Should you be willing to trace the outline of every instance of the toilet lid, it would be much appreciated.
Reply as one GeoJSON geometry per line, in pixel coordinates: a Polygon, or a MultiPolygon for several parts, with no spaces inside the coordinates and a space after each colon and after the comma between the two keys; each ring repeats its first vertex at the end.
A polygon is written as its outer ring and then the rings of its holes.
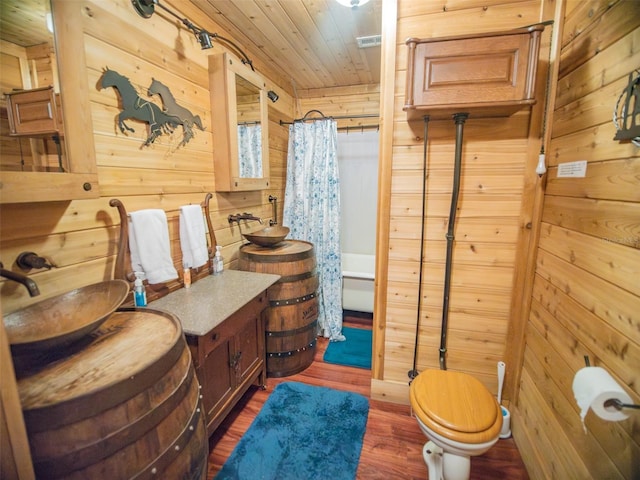
{"type": "Polygon", "coordinates": [[[426,423],[439,425],[445,429],[464,434],[487,433],[487,430],[494,430],[500,414],[500,408],[495,399],[483,384],[475,378],[465,373],[441,370],[426,370],[417,376],[411,383],[411,402],[416,414],[426,423]]]}

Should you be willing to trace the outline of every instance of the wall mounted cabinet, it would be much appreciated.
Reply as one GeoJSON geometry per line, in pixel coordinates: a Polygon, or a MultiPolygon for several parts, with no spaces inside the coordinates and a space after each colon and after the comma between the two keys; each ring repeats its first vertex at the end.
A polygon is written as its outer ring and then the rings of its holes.
{"type": "Polygon", "coordinates": [[[51,86],[42,88],[18,91],[6,94],[7,100],[7,108],[10,132],[11,136],[26,136],[30,137],[50,134],[59,135],[63,127],[59,98],[51,86]]]}
{"type": "Polygon", "coordinates": [[[545,29],[542,24],[498,33],[425,39],[411,38],[407,40],[408,52],[407,85],[404,109],[407,113],[409,120],[422,119],[426,114],[432,118],[451,118],[451,114],[464,112],[474,116],[490,117],[495,116],[507,116],[520,109],[535,104],[535,84],[541,32],[545,29]]]}
{"type": "Polygon", "coordinates": [[[269,188],[268,110],[265,83],[260,75],[229,53],[209,56],[209,70],[213,144],[214,150],[214,170],[216,190],[223,192],[261,190],[269,188]]]}

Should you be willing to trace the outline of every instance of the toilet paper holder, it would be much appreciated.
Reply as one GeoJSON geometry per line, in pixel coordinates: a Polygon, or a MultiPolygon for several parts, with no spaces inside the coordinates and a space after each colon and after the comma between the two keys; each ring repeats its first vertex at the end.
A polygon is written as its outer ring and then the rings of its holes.
{"type": "Polygon", "coordinates": [[[618,410],[622,410],[623,408],[640,409],[640,404],[627,404],[622,402],[618,399],[609,399],[604,402],[604,406],[607,407],[613,407],[617,409],[618,410]]]}
{"type": "MultiPolygon", "coordinates": [[[[623,402],[616,398],[612,398],[604,402],[604,407],[613,407],[618,410],[622,410],[624,408],[636,409],[640,409],[640,404],[627,404],[623,402]]],[[[584,358],[586,367],[590,367],[590,363],[589,356],[585,354],[584,358]]]]}

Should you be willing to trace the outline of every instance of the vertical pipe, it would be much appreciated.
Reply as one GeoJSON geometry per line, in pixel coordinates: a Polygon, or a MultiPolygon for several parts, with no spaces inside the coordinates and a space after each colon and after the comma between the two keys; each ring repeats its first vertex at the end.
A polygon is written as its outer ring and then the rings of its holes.
{"type": "Polygon", "coordinates": [[[429,115],[424,117],[423,152],[423,173],[422,196],[422,207],[421,230],[420,253],[418,288],[418,299],[415,336],[413,362],[413,368],[408,372],[408,376],[411,382],[418,374],[417,367],[417,356],[421,313],[422,281],[422,276],[424,256],[424,234],[425,226],[426,204],[426,195],[427,167],[427,144],[429,115]]]}
{"type": "Polygon", "coordinates": [[[452,257],[457,206],[460,184],[460,177],[462,154],[462,148],[463,130],[464,124],[469,115],[468,113],[458,113],[453,116],[456,125],[455,154],[453,187],[447,234],[446,235],[447,243],[445,273],[444,286],[443,309],[439,363],[442,370],[446,370],[446,351],[448,320],[452,257]]]}

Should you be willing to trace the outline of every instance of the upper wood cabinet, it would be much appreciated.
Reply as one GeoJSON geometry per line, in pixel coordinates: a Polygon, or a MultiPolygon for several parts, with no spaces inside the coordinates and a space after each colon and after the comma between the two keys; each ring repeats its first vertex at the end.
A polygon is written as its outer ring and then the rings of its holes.
{"type": "Polygon", "coordinates": [[[209,56],[209,70],[215,181],[216,190],[223,192],[261,190],[269,187],[268,111],[266,91],[266,85],[261,76],[229,53],[209,56]]]}
{"type": "Polygon", "coordinates": [[[63,125],[59,100],[59,95],[55,93],[53,86],[17,91],[6,94],[7,100],[7,109],[10,133],[11,136],[21,136],[60,135],[63,125]]]}
{"type": "MultiPolygon", "coordinates": [[[[54,167],[22,169],[2,164],[0,171],[0,203],[14,203],[58,201],[93,198],[99,197],[98,180],[94,140],[89,101],[89,89],[84,44],[84,22],[82,13],[83,3],[62,0],[51,0],[51,9],[55,34],[55,56],[60,83],[60,102],[64,121],[59,136],[64,138],[62,145],[63,152],[60,164],[54,167]]],[[[4,58],[7,46],[13,48],[10,42],[3,40],[1,44],[4,58]]],[[[28,131],[22,135],[30,136],[28,131]]]]}
{"type": "Polygon", "coordinates": [[[541,33],[545,26],[538,25],[530,27],[496,33],[440,38],[421,39],[411,38],[407,40],[408,52],[407,84],[404,110],[410,120],[428,115],[432,118],[447,118],[456,113],[469,113],[474,116],[507,116],[522,108],[535,103],[535,83],[541,33]]]}

